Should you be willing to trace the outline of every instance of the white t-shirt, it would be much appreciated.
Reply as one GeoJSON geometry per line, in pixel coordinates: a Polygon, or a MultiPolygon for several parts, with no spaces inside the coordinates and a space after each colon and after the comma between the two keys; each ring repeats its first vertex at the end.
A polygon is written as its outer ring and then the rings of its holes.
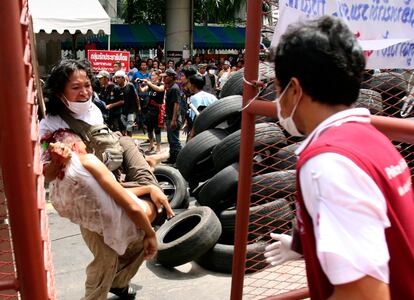
{"type": "MultiPolygon", "coordinates": [[[[50,134],[59,129],[70,129],[69,125],[58,115],[54,116],[48,114],[45,118],[40,121],[39,127],[40,133],[40,137],[43,138],[46,134],[50,134]]],[[[95,104],[91,102],[91,104],[87,112],[83,114],[77,115],[79,114],[72,114],[73,118],[79,119],[91,125],[99,125],[104,123],[101,111],[99,109],[95,104]]]]}
{"type": "MultiPolygon", "coordinates": [[[[102,188],[90,172],[83,167],[77,155],[72,152],[72,157],[66,168],[63,180],[56,179],[50,183],[50,197],[52,204],[60,215],[89,230],[97,233],[103,236],[105,243],[119,254],[124,254],[127,247],[132,242],[143,238],[144,232],[135,225],[126,213],[102,188]]],[[[145,211],[147,208],[137,196],[127,190],[132,199],[145,211]]],[[[90,159],[98,159],[90,153],[90,159]]]]}
{"type": "MultiPolygon", "coordinates": [[[[332,284],[342,284],[351,282],[368,275],[389,284],[389,253],[385,236],[385,229],[391,225],[387,215],[386,202],[383,195],[373,179],[348,158],[335,153],[322,153],[308,160],[302,167],[300,173],[301,190],[306,208],[313,221],[318,258],[325,273],[332,284]]],[[[333,126],[338,126],[345,122],[352,121],[369,122],[369,110],[357,108],[340,112],[332,116],[320,124],[297,149],[296,154],[299,154],[327,128],[333,126]]]]}

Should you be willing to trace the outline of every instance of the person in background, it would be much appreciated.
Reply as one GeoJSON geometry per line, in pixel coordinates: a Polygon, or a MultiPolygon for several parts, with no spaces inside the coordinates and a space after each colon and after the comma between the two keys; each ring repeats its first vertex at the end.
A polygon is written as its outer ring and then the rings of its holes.
{"type": "Polygon", "coordinates": [[[165,121],[167,129],[167,136],[170,148],[169,153],[170,155],[168,159],[165,163],[170,164],[175,164],[178,154],[181,151],[182,147],[179,137],[180,135],[180,129],[182,125],[182,121],[180,112],[181,94],[180,89],[176,81],[177,73],[171,69],[167,69],[163,75],[166,88],[166,96],[165,100],[166,108],[166,119],[165,121]]]}
{"type": "Polygon", "coordinates": [[[151,153],[154,149],[154,131],[155,133],[155,138],[156,146],[155,150],[157,154],[161,152],[161,130],[164,126],[165,105],[164,102],[165,87],[161,80],[160,74],[161,74],[159,70],[154,70],[151,74],[151,80],[146,79],[143,83],[139,88],[141,91],[148,92],[149,96],[148,112],[147,117],[147,126],[149,142],[149,147],[147,152],[151,153]]]}
{"type": "Polygon", "coordinates": [[[153,68],[152,68],[151,72],[154,71],[159,70],[159,61],[155,60],[154,60],[153,64],[153,68]]]}
{"type": "Polygon", "coordinates": [[[229,78],[230,76],[231,71],[230,66],[230,62],[227,60],[225,60],[222,65],[222,68],[218,75],[218,81],[217,88],[220,92],[221,90],[229,78]]]}
{"type": "Polygon", "coordinates": [[[122,107],[124,103],[120,88],[112,82],[110,80],[110,76],[109,72],[103,70],[98,73],[97,78],[98,78],[101,86],[100,92],[98,95],[101,100],[105,102],[108,113],[107,123],[109,128],[113,131],[120,131],[124,130],[121,120],[122,107]]]}
{"type": "Polygon", "coordinates": [[[124,105],[123,103],[122,109],[121,120],[125,128],[126,132],[123,134],[132,137],[132,132],[135,121],[137,117],[141,112],[140,102],[136,91],[132,83],[125,81],[125,71],[117,71],[114,75],[114,79],[117,83],[120,88],[123,99],[124,105]]]}
{"type": "Polygon", "coordinates": [[[169,61],[168,59],[167,65],[167,69],[174,69],[175,64],[174,61],[175,60],[170,59],[169,61]]]}
{"type": "Polygon", "coordinates": [[[140,102],[141,114],[138,120],[138,126],[140,130],[141,128],[145,134],[145,119],[147,111],[148,99],[148,93],[145,93],[139,92],[139,86],[143,81],[144,79],[148,79],[150,76],[147,66],[147,62],[143,60],[140,64],[140,68],[138,72],[136,72],[133,78],[133,82],[138,93],[138,95],[140,102]]]}
{"type": "Polygon", "coordinates": [[[133,58],[132,60],[131,58],[130,63],[130,70],[128,72],[128,77],[129,81],[133,81],[133,78],[136,72],[138,72],[138,69],[133,58]]]}
{"type": "Polygon", "coordinates": [[[117,61],[116,60],[113,64],[113,67],[114,73],[120,70],[122,70],[122,66],[121,62],[117,61]]]}
{"type": "Polygon", "coordinates": [[[147,71],[150,72],[151,72],[151,71],[153,68],[153,59],[149,58],[147,60],[147,71]]]}
{"type": "MultiPolygon", "coordinates": [[[[203,63],[200,63],[198,66],[198,71],[199,73],[202,77],[205,82],[205,84],[203,88],[203,92],[204,91],[211,94],[215,96],[216,94],[214,87],[215,85],[215,80],[211,78],[209,73],[207,70],[208,65],[203,63]]],[[[211,76],[214,77],[214,76],[215,75],[211,76]]]]}
{"type": "Polygon", "coordinates": [[[191,139],[193,135],[193,131],[192,130],[194,121],[198,114],[204,109],[211,104],[217,100],[216,96],[210,93],[203,91],[205,84],[205,79],[200,74],[196,74],[188,77],[189,84],[189,88],[191,95],[188,100],[189,104],[187,123],[188,129],[187,127],[188,136],[187,140],[191,139]]]}
{"type": "Polygon", "coordinates": [[[270,234],[277,241],[267,247],[265,255],[273,265],[278,265],[289,259],[297,259],[304,256],[311,299],[374,299],[378,300],[401,299],[414,299],[414,222],[412,215],[414,208],[413,194],[410,171],[405,160],[387,137],[370,124],[370,112],[364,108],[350,108],[359,96],[362,77],[366,63],[363,51],[354,34],[340,18],[325,16],[315,20],[297,23],[290,26],[280,40],[275,53],[276,92],[279,96],[275,102],[280,125],[292,136],[307,136],[295,153],[299,156],[296,168],[297,180],[297,226],[293,238],[288,235],[270,234]]]}
{"type": "Polygon", "coordinates": [[[166,67],[164,63],[163,62],[159,62],[159,69],[161,73],[165,73],[166,69],[166,67]]]}

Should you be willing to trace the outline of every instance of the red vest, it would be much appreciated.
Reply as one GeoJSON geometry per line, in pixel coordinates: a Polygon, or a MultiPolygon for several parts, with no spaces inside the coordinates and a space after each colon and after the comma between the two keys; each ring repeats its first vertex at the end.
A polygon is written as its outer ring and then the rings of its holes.
{"type": "Polygon", "coordinates": [[[391,298],[397,300],[414,299],[414,203],[410,172],[405,161],[389,140],[368,123],[349,122],[337,127],[329,128],[315,141],[306,148],[300,155],[297,165],[297,198],[298,234],[300,241],[294,238],[293,244],[296,251],[298,242],[303,250],[311,299],[326,299],[333,293],[333,287],[325,275],[317,258],[313,226],[311,218],[306,210],[301,193],[299,177],[300,169],[307,160],[320,153],[331,152],[337,153],[350,159],[370,176],[382,191],[387,204],[387,214],[392,226],[385,230],[386,238],[390,256],[389,266],[390,272],[390,284],[391,298]]]}

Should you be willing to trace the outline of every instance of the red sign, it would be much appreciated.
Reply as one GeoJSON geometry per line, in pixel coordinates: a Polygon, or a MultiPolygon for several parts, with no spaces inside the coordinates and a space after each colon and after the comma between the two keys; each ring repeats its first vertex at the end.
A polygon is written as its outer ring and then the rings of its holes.
{"type": "Polygon", "coordinates": [[[102,70],[105,70],[111,73],[114,73],[114,67],[113,69],[114,62],[121,62],[121,69],[127,73],[129,71],[130,53],[127,51],[118,51],[96,50],[88,50],[87,55],[92,67],[94,71],[98,72],[102,70]]]}

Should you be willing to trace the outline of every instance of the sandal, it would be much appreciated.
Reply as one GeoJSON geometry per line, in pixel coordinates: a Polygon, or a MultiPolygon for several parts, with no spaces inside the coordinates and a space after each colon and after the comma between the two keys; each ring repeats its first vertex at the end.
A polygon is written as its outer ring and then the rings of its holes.
{"type": "Polygon", "coordinates": [[[119,299],[126,300],[130,300],[135,299],[137,291],[136,289],[131,286],[128,286],[124,288],[110,288],[109,292],[119,297],[119,299]]]}

